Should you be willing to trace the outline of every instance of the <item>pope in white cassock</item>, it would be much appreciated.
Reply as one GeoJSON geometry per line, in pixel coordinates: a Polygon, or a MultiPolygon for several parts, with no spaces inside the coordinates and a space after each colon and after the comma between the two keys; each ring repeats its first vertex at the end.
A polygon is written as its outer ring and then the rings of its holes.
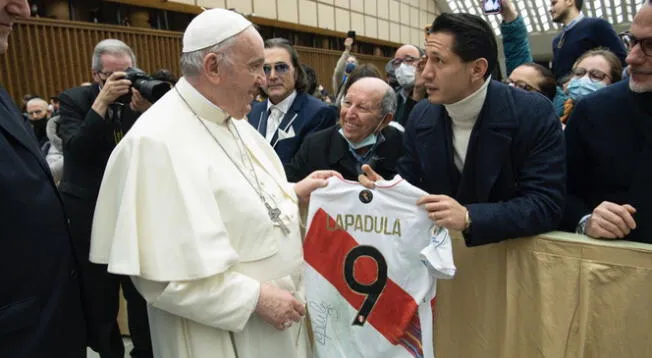
{"type": "Polygon", "coordinates": [[[164,358],[204,357],[277,358],[308,357],[310,350],[306,325],[302,267],[303,261],[299,221],[299,204],[305,204],[311,191],[326,184],[325,178],[339,174],[329,171],[316,172],[295,185],[287,182],[280,160],[264,138],[244,119],[259,88],[265,85],[263,40],[248,20],[234,12],[213,8],[197,16],[189,25],[184,35],[181,68],[183,76],[175,87],[143,114],[112,153],[102,182],[93,225],[90,259],[96,263],[108,264],[108,272],[131,276],[137,288],[147,301],[155,357],[164,358]]]}

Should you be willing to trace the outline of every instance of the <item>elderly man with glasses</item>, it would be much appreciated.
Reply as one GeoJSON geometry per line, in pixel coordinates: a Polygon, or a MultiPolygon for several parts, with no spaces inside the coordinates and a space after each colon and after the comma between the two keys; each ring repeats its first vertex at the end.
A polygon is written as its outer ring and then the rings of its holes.
{"type": "Polygon", "coordinates": [[[126,69],[136,65],[136,58],[131,48],[121,41],[107,38],[97,44],[92,55],[91,68],[94,83],[89,86],[81,86],[69,89],[60,94],[60,121],[58,131],[62,143],[65,160],[63,174],[59,188],[70,220],[70,228],[81,273],[84,307],[86,311],[88,334],[88,345],[103,357],[124,356],[124,347],[116,319],[118,312],[118,296],[121,286],[128,303],[129,328],[134,345],[132,357],[152,357],[151,343],[145,302],[135,289],[129,277],[108,274],[105,266],[91,263],[88,259],[92,225],[97,198],[106,164],[113,149],[138,118],[152,104],[144,100],[135,89],[130,100],[120,100],[130,93],[131,82],[124,78],[126,69]]]}
{"type": "Polygon", "coordinates": [[[309,134],[327,128],[335,124],[337,114],[334,108],[306,93],[307,85],[306,74],[300,63],[298,54],[288,40],[279,38],[265,40],[265,61],[263,68],[266,78],[266,86],[264,90],[268,96],[267,100],[254,104],[248,116],[249,121],[275,150],[284,165],[289,163],[295,155],[304,139],[309,134]]]}
{"type": "MultiPolygon", "coordinates": [[[[394,116],[394,120],[405,127],[410,112],[418,100],[423,99],[425,96],[418,97],[414,98],[413,94],[417,80],[418,67],[421,62],[423,54],[423,50],[413,45],[407,44],[402,46],[397,50],[391,63],[397,81],[399,86],[397,90],[398,97],[397,107],[394,116]]],[[[423,91],[423,86],[415,92],[423,91]]]]}
{"type": "Polygon", "coordinates": [[[619,82],[595,93],[578,102],[568,122],[565,133],[566,139],[568,172],[567,177],[568,199],[562,229],[579,232],[598,239],[622,239],[634,241],[652,243],[652,121],[652,5],[646,4],[636,15],[629,31],[624,38],[629,51],[626,61],[630,69],[629,80],[619,82]]]}

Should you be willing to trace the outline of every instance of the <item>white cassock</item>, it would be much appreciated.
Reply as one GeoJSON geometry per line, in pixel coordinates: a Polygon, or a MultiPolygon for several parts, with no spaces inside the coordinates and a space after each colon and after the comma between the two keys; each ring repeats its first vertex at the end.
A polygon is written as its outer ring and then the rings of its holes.
{"type": "Polygon", "coordinates": [[[254,311],[258,299],[260,283],[265,282],[286,289],[305,303],[302,273],[303,261],[297,199],[292,185],[287,182],[280,159],[261,135],[244,120],[227,119],[226,114],[211,103],[182,78],[175,87],[141,116],[111,154],[102,183],[94,218],[90,256],[92,262],[108,264],[108,272],[131,276],[137,288],[147,301],[154,353],[157,358],[213,357],[270,358],[308,357],[309,349],[305,322],[296,323],[284,331],[279,331],[262,320],[254,311]],[[238,150],[236,127],[249,154],[262,188],[271,205],[282,209],[282,220],[291,233],[285,234],[273,222],[257,193],[237,169],[236,164],[253,180],[248,163],[238,150]],[[229,160],[192,111],[198,115],[235,161],[229,160]],[[181,96],[186,99],[192,110],[182,101],[181,96]]]}

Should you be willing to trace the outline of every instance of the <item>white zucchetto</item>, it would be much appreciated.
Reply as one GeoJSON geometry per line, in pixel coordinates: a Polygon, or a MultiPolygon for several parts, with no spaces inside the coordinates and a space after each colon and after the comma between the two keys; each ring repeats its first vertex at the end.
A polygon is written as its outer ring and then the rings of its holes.
{"type": "Polygon", "coordinates": [[[216,45],[236,35],[253,24],[241,15],[233,11],[217,8],[204,11],[195,17],[190,23],[184,32],[182,53],[187,53],[196,51],[216,45]]]}

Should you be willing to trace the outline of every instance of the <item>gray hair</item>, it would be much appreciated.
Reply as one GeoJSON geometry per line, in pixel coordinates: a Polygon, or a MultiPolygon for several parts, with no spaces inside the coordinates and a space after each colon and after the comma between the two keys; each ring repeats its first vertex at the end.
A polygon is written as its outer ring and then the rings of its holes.
{"type": "Polygon", "coordinates": [[[115,39],[106,39],[99,42],[95,47],[93,52],[92,61],[92,70],[97,71],[97,72],[102,71],[103,64],[101,62],[101,56],[105,54],[117,55],[126,55],[131,58],[132,66],[135,67],[137,66],[136,61],[136,57],[131,48],[123,42],[119,40],[115,39]]]}
{"type": "Polygon", "coordinates": [[[381,114],[384,118],[387,114],[392,113],[392,114],[396,111],[397,105],[397,96],[395,92],[392,88],[388,86],[383,97],[381,101],[381,114]]]}
{"type": "Polygon", "coordinates": [[[249,27],[237,34],[224,40],[218,44],[202,49],[186,53],[182,53],[180,59],[180,68],[182,76],[193,77],[199,75],[202,70],[204,57],[209,54],[214,53],[220,55],[220,62],[225,64],[228,66],[232,65],[232,51],[230,51],[231,47],[236,43],[236,38],[241,34],[253,27],[250,25],[249,27]]]}

